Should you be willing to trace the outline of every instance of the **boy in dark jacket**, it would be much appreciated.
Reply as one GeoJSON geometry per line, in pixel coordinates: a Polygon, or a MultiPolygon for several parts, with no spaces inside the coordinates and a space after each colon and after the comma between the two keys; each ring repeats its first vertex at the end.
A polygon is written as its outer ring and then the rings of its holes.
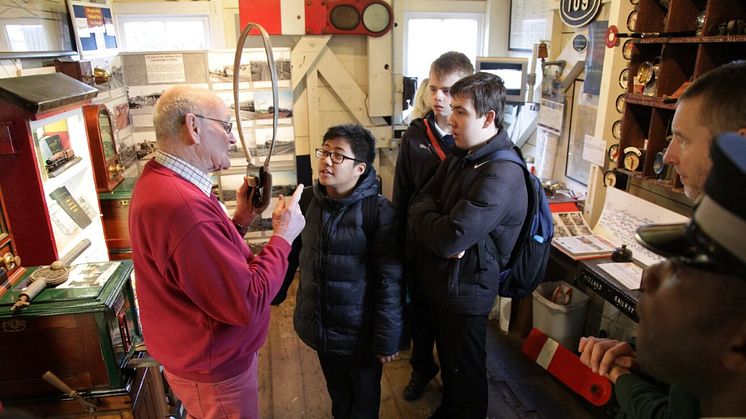
{"type": "MultiPolygon", "coordinates": [[[[411,200],[433,176],[438,166],[453,151],[453,139],[448,121],[451,111],[451,101],[450,88],[458,80],[473,73],[474,69],[469,59],[463,53],[451,51],[443,54],[432,62],[428,79],[430,102],[433,109],[423,117],[413,120],[403,137],[396,164],[393,191],[393,202],[400,214],[402,226],[405,230],[408,210],[411,200]]],[[[408,231],[405,231],[406,243],[405,275],[410,303],[407,309],[408,328],[412,338],[412,354],[410,360],[412,368],[411,378],[404,390],[404,399],[410,401],[419,398],[427,385],[438,372],[438,367],[434,360],[433,349],[435,337],[429,305],[424,293],[421,277],[421,261],[418,262],[415,243],[408,231]]]]}
{"type": "Polygon", "coordinates": [[[449,118],[456,149],[439,167],[435,175],[415,198],[409,209],[409,224],[423,255],[423,288],[433,307],[438,353],[444,386],[441,405],[432,417],[439,418],[485,418],[487,409],[487,384],[485,358],[487,316],[497,295],[499,274],[508,261],[527,214],[528,195],[522,167],[509,161],[494,161],[494,151],[512,149],[513,144],[503,129],[505,90],[502,80],[497,76],[485,73],[478,73],[460,80],[451,87],[452,112],[449,118]]]}
{"type": "Polygon", "coordinates": [[[314,193],[305,211],[306,225],[299,239],[302,243],[299,257],[300,279],[294,316],[295,329],[300,338],[317,352],[332,402],[333,418],[378,418],[382,364],[397,358],[402,327],[401,253],[397,245],[398,224],[396,212],[388,200],[379,194],[376,173],[372,165],[375,155],[375,140],[368,130],[358,125],[341,125],[330,128],[323,137],[322,146],[314,152],[319,160],[319,180],[303,193],[314,193]]]}

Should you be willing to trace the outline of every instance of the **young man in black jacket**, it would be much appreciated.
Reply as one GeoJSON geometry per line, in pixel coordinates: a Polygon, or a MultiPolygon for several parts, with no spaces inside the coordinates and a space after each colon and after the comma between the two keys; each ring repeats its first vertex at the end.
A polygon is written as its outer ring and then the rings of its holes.
{"type": "Polygon", "coordinates": [[[407,312],[408,327],[412,340],[412,354],[410,360],[412,368],[411,378],[404,390],[404,399],[410,401],[419,398],[427,385],[438,372],[438,367],[434,360],[433,349],[435,339],[430,309],[424,294],[420,278],[421,268],[417,261],[416,246],[406,226],[407,214],[412,197],[419,192],[434,174],[439,164],[453,151],[453,139],[448,121],[451,111],[451,101],[450,88],[458,80],[473,73],[474,69],[468,57],[459,52],[448,52],[443,54],[431,64],[428,82],[429,93],[432,109],[425,117],[414,119],[403,136],[396,164],[393,191],[393,203],[399,211],[406,242],[405,274],[410,302],[407,312]]]}
{"type": "MultiPolygon", "coordinates": [[[[304,195],[312,191],[313,197],[305,210],[306,226],[294,245],[300,240],[300,278],[294,316],[294,327],[302,341],[317,351],[332,403],[332,414],[335,419],[350,418],[379,418],[380,384],[383,363],[396,359],[402,328],[401,252],[398,243],[398,216],[391,203],[378,193],[376,173],[372,165],[375,155],[375,140],[368,130],[358,125],[341,125],[330,128],[323,137],[321,148],[316,149],[316,156],[319,160],[319,177],[312,190],[305,190],[304,195]]],[[[290,257],[298,257],[294,251],[290,257]]]]}
{"type": "Polygon", "coordinates": [[[528,196],[522,168],[511,161],[494,161],[493,153],[499,150],[510,150],[513,146],[503,127],[505,100],[505,88],[499,76],[484,73],[478,73],[458,81],[450,88],[452,111],[449,120],[455,142],[454,153],[439,166],[435,175],[415,198],[409,209],[409,223],[423,256],[422,284],[426,294],[433,307],[438,353],[444,387],[441,405],[432,417],[439,418],[485,418],[487,410],[487,386],[485,352],[487,317],[496,297],[500,270],[506,265],[526,217],[528,196]]]}

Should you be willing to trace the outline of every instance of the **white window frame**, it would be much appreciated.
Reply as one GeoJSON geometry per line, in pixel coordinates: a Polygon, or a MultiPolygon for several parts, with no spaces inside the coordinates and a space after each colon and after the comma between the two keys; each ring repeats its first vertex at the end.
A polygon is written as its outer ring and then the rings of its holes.
{"type": "Polygon", "coordinates": [[[121,50],[125,52],[129,51],[124,30],[124,23],[130,21],[145,21],[149,20],[158,21],[200,20],[204,21],[205,38],[208,42],[204,49],[217,49],[224,48],[225,43],[221,34],[223,26],[222,9],[222,2],[192,1],[194,2],[157,2],[135,3],[113,3],[113,9],[118,33],[121,40],[121,50]],[[221,3],[219,6],[213,3],[221,3]]]}
{"type": "MultiPolygon", "coordinates": [[[[404,28],[403,35],[404,39],[403,46],[403,57],[408,57],[408,48],[409,22],[413,19],[469,19],[477,21],[477,44],[476,46],[477,56],[484,55],[486,50],[485,12],[413,12],[409,11],[404,13],[404,28]]],[[[408,60],[404,59],[402,69],[404,75],[409,74],[408,60]]],[[[476,57],[471,58],[476,59],[476,57]]]]}

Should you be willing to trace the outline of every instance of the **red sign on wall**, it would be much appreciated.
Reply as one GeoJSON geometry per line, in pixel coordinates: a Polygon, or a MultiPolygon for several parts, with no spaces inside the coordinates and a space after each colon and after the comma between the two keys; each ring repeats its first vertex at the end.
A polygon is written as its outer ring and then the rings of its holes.
{"type": "Polygon", "coordinates": [[[104,20],[101,8],[95,7],[84,7],[88,27],[95,27],[104,25],[104,20]]]}

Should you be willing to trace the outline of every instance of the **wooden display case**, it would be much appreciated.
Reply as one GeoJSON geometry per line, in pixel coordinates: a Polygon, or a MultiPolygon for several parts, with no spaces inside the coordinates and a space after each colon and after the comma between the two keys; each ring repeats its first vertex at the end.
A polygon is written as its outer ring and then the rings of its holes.
{"type": "Polygon", "coordinates": [[[131,259],[132,251],[129,230],[128,216],[132,191],[136,182],[137,178],[127,178],[109,193],[99,193],[99,202],[101,207],[107,246],[111,260],[131,259]]]}
{"type": "Polygon", "coordinates": [[[0,297],[9,289],[13,287],[25,270],[21,264],[22,262],[14,248],[12,234],[6,221],[7,217],[5,210],[5,204],[1,188],[0,191],[0,297]]]}
{"type": "Polygon", "coordinates": [[[746,34],[719,34],[723,26],[739,20],[746,20],[746,3],[741,0],[670,0],[666,8],[657,0],[640,0],[636,8],[637,16],[634,31],[640,33],[666,33],[666,37],[648,37],[634,39],[628,70],[628,79],[619,145],[620,154],[618,170],[631,178],[629,184],[669,198],[685,209],[693,203],[683,195],[683,186],[674,170],[662,170],[660,161],[671,138],[671,124],[675,110],[677,94],[686,82],[690,82],[712,69],[734,60],[746,58],[746,34]],[[641,151],[640,165],[636,169],[624,168],[624,154],[631,146],[641,151]],[[643,86],[635,86],[635,78],[645,80],[648,76],[652,79],[643,86]],[[702,23],[700,30],[697,21],[702,23]]]}
{"type": "Polygon", "coordinates": [[[19,255],[27,266],[47,265],[69,254],[81,243],[87,240],[92,244],[73,263],[95,262],[108,260],[92,166],[82,107],[98,93],[96,89],[63,74],[56,73],[41,75],[0,79],[0,128],[0,170],[0,182],[5,198],[7,221],[14,233],[14,244],[19,255]]]}
{"type": "Polygon", "coordinates": [[[5,407],[21,409],[40,417],[93,418],[147,418],[166,417],[168,412],[163,383],[158,365],[138,351],[142,338],[131,279],[133,268],[131,261],[74,265],[67,281],[56,288],[45,289],[20,313],[11,313],[9,308],[19,296],[19,290],[25,286],[31,273],[39,268],[29,268],[29,272],[16,287],[0,299],[0,356],[4,359],[19,359],[19,363],[0,363],[0,391],[5,407]],[[81,404],[41,379],[46,370],[51,371],[86,400],[97,407],[94,413],[87,412],[81,404]],[[135,369],[131,364],[144,366],[135,369]]]}
{"type": "Polygon", "coordinates": [[[104,104],[83,106],[83,110],[96,183],[97,192],[108,192],[114,189],[124,178],[124,168],[121,164],[115,141],[113,118],[111,114],[104,104]]]}
{"type": "Polygon", "coordinates": [[[47,288],[34,298],[29,306],[18,313],[11,312],[10,308],[18,298],[21,290],[30,282],[30,273],[38,268],[31,267],[18,285],[0,298],[0,359],[17,359],[23,364],[4,362],[0,365],[0,392],[4,403],[11,400],[44,397],[62,396],[57,389],[42,380],[42,375],[49,369],[70,387],[84,393],[125,387],[127,378],[123,369],[135,351],[135,345],[141,341],[141,334],[131,281],[133,266],[131,261],[114,262],[74,265],[67,281],[56,288],[47,288]]]}

